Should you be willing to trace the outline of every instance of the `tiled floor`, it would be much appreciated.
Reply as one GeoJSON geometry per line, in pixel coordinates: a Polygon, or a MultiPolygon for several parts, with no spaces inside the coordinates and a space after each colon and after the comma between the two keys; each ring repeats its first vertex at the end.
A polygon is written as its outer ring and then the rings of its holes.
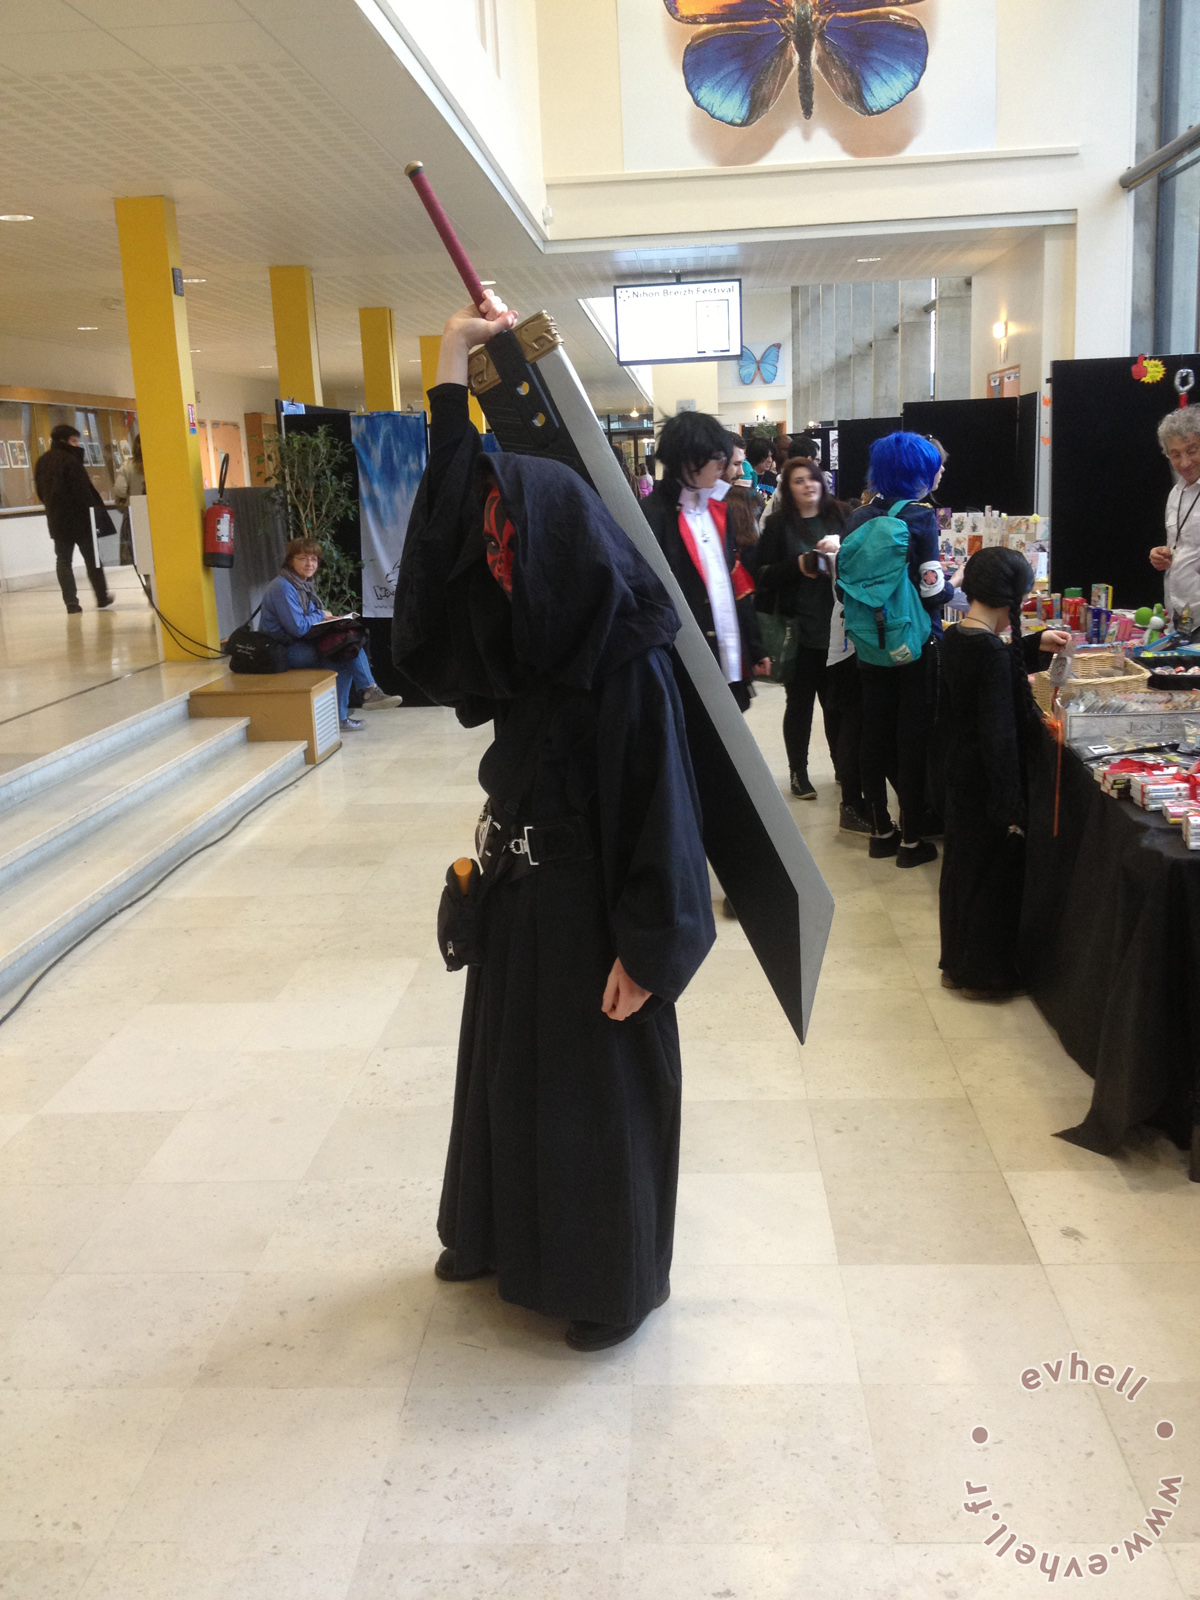
{"type": "MultiPolygon", "coordinates": [[[[438,1285],[430,1267],[462,981],[442,971],[431,933],[444,865],[467,846],[478,805],[474,771],[485,740],[437,710],[373,713],[366,732],[64,963],[0,1031],[0,1596],[15,1600],[964,1600],[1041,1592],[1103,1556],[1114,1569],[1087,1586],[1124,1600],[1200,1597],[1200,1192],[1164,1143],[1110,1162],[1049,1136],[1082,1114],[1090,1087],[1027,1002],[981,1009],[936,987],[936,868],[900,873],[839,833],[827,766],[818,761],[819,803],[793,807],[839,903],[808,1046],[797,1047],[735,924],[720,922],[718,946],[681,1005],[686,1103],[673,1298],[632,1343],[590,1358],[566,1350],[561,1327],[497,1302],[492,1284],[438,1285]],[[1150,1378],[1134,1401],[1081,1381],[1021,1388],[1022,1370],[1074,1352],[1150,1378]],[[1161,1542],[1144,1528],[1161,1477],[1185,1478],[1161,1542]],[[963,1510],[971,1481],[993,1509],[963,1510]],[[1139,1527],[1151,1548],[1123,1549],[1139,1527]]],[[[766,690],[751,712],[754,729],[781,777],[780,692],[766,690]]]]}
{"type": "Polygon", "coordinates": [[[209,680],[221,671],[220,665],[194,661],[161,664],[154,619],[131,568],[108,569],[109,586],[115,598],[112,608],[98,611],[90,587],[80,572],[82,615],[67,616],[57,587],[0,593],[0,774],[209,680]]]}

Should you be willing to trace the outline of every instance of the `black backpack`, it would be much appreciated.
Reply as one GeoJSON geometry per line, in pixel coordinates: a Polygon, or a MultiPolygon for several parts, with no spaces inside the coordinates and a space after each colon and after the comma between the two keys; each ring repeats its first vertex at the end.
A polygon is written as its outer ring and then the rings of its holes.
{"type": "Polygon", "coordinates": [[[231,633],[224,644],[224,653],[228,656],[232,672],[240,674],[271,674],[288,671],[288,642],[277,635],[253,629],[252,623],[261,608],[261,604],[246,622],[231,633]]]}

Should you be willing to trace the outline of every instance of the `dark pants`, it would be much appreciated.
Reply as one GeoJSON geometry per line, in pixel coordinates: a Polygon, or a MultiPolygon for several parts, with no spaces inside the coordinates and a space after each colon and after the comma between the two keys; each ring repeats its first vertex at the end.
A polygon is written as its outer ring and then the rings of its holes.
{"type": "Polygon", "coordinates": [[[822,703],[827,736],[834,755],[835,772],[841,788],[841,802],[861,813],[864,809],[861,769],[861,751],[863,724],[862,693],[856,657],[850,654],[825,669],[826,692],[822,703]]]}
{"type": "Polygon", "coordinates": [[[836,767],[837,759],[834,736],[831,730],[828,703],[826,657],[827,649],[810,649],[801,647],[798,652],[794,673],[785,686],[786,704],[783,722],[783,733],[790,773],[806,777],[814,704],[815,699],[820,699],[827,741],[836,767]]]}
{"type": "Polygon", "coordinates": [[[894,771],[905,842],[919,842],[926,811],[926,780],[931,708],[930,697],[934,674],[934,647],[929,643],[920,659],[904,666],[886,667],[858,663],[863,704],[862,778],[863,790],[875,833],[887,833],[891,829],[886,786],[890,769],[894,771]]]}
{"type": "Polygon", "coordinates": [[[70,534],[52,536],[56,557],[56,575],[65,604],[69,607],[78,605],[78,594],[73,568],[73,556],[76,546],[83,556],[88,576],[98,602],[105,603],[109,597],[103,568],[97,565],[93,539],[90,533],[78,536],[70,534]]]}

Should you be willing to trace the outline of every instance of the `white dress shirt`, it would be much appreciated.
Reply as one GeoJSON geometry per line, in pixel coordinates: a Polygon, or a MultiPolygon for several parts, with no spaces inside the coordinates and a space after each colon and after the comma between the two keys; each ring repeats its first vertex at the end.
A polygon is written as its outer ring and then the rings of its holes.
{"type": "Polygon", "coordinates": [[[713,616],[721,668],[728,683],[742,681],[741,639],[736,603],[723,538],[708,508],[709,499],[724,500],[730,485],[720,480],[712,489],[684,489],[679,508],[685,515],[704,569],[703,575],[713,616]]]}
{"type": "Polygon", "coordinates": [[[1191,486],[1180,482],[1171,490],[1166,507],[1166,543],[1173,553],[1172,563],[1164,574],[1164,608],[1169,618],[1182,612],[1186,607],[1190,607],[1193,625],[1200,625],[1200,483],[1191,486]]]}

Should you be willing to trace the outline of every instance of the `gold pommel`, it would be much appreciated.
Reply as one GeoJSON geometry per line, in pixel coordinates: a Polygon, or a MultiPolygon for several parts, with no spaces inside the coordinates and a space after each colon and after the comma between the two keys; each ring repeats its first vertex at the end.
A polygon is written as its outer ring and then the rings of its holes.
{"type": "Polygon", "coordinates": [[[423,163],[420,161],[412,161],[405,166],[404,171],[405,175],[411,178],[414,173],[423,170],[423,163]]]}

